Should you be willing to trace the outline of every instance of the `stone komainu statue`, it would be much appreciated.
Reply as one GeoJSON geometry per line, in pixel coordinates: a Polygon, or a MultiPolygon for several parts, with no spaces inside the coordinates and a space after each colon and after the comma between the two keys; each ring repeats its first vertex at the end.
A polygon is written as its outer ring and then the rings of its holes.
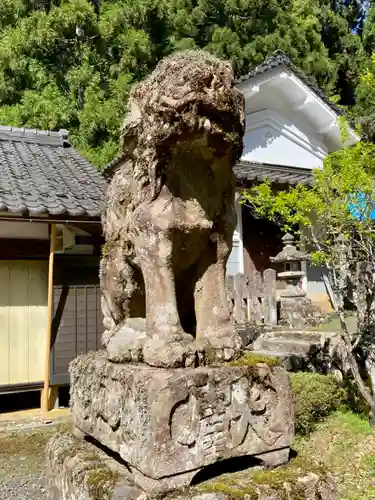
{"type": "Polygon", "coordinates": [[[161,61],[152,74],[135,88],[130,99],[131,111],[124,123],[121,136],[123,156],[108,174],[110,180],[103,220],[106,241],[101,264],[101,279],[105,333],[102,340],[110,352],[111,345],[121,346],[121,354],[111,354],[118,361],[144,361],[155,366],[187,366],[196,364],[208,351],[218,353],[219,358],[229,359],[240,349],[241,343],[230,320],[225,285],[225,267],[231,248],[236,219],[233,205],[235,185],[233,166],[242,153],[244,128],[244,103],[242,94],[234,87],[234,78],[230,64],[201,51],[187,51],[175,54],[161,61]]]}

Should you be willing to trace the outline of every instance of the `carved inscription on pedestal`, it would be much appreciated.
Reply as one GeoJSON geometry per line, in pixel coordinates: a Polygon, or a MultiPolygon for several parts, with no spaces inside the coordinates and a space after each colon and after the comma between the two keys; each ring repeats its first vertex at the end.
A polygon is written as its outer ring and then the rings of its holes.
{"type": "Polygon", "coordinates": [[[206,462],[223,458],[233,450],[242,445],[246,439],[256,439],[256,436],[268,446],[272,446],[282,435],[272,421],[272,410],[277,404],[277,396],[270,386],[264,387],[259,383],[253,382],[250,386],[248,378],[243,377],[227,386],[221,387],[211,383],[198,387],[191,387],[188,398],[174,407],[171,417],[171,436],[172,440],[190,448],[194,448],[197,454],[206,462]]]}

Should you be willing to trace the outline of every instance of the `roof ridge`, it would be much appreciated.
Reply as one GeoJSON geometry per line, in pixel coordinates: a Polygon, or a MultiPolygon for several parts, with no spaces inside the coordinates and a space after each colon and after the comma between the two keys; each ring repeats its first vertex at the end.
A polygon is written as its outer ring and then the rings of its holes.
{"type": "Polygon", "coordinates": [[[340,116],[344,114],[344,110],[332,102],[320,87],[315,83],[311,77],[306,75],[302,70],[295,66],[291,58],[281,50],[279,48],[264,59],[264,61],[250,69],[250,70],[247,74],[243,75],[235,80],[235,84],[241,83],[272,69],[283,65],[287,67],[315,93],[324,101],[326,105],[330,107],[336,114],[340,116]]]}
{"type": "Polygon", "coordinates": [[[34,128],[17,127],[2,125],[0,125],[0,140],[30,142],[40,144],[45,144],[59,146],[68,146],[69,131],[65,129],[61,129],[58,131],[42,130],[34,128]]]}

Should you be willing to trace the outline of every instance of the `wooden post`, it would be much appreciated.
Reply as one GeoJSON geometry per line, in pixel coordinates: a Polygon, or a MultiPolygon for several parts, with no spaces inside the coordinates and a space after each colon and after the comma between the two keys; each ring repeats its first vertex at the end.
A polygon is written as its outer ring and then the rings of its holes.
{"type": "MultiPolygon", "coordinates": [[[[49,269],[48,272],[48,291],[47,320],[46,342],[45,346],[44,387],[41,396],[41,409],[43,413],[47,412],[51,409],[51,405],[55,403],[51,401],[50,386],[50,359],[51,337],[53,314],[53,282],[54,260],[56,233],[56,225],[51,223],[50,240],[49,269]]],[[[53,394],[56,391],[52,391],[53,394]]]]}

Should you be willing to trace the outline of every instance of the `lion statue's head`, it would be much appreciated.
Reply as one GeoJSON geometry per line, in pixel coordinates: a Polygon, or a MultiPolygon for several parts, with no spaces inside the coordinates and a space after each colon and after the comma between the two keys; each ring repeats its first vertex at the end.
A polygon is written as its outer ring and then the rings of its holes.
{"type": "Polygon", "coordinates": [[[133,89],[130,99],[130,111],[124,122],[121,137],[123,154],[133,163],[133,173],[143,187],[149,186],[151,197],[156,197],[161,188],[163,171],[168,162],[168,153],[176,143],[202,137],[206,138],[206,145],[215,149],[215,155],[225,154],[230,148],[234,164],[242,153],[244,128],[244,115],[243,96],[234,86],[234,77],[231,63],[219,59],[204,51],[199,50],[195,51],[189,50],[174,54],[162,60],[149,77],[140,83],[133,89]]]}

